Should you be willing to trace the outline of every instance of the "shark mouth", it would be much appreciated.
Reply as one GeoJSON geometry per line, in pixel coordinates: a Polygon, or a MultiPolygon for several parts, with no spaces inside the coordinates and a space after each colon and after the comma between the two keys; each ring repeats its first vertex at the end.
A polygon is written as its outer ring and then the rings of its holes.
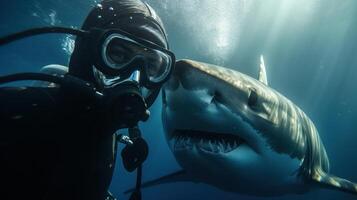
{"type": "Polygon", "coordinates": [[[173,148],[175,151],[192,149],[194,147],[201,149],[203,151],[213,153],[227,153],[232,151],[238,148],[242,144],[246,142],[243,139],[235,135],[211,132],[191,130],[175,130],[172,135],[173,141],[173,148]]]}

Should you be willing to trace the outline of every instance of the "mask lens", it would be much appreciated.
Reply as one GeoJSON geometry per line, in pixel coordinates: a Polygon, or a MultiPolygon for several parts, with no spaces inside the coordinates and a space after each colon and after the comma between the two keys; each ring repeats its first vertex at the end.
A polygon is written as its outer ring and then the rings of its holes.
{"type": "Polygon", "coordinates": [[[126,49],[128,49],[124,47],[127,45],[123,43],[119,40],[115,39],[108,45],[107,57],[109,61],[110,61],[117,66],[121,66],[126,64],[130,59],[130,55],[126,49]]]}
{"type": "Polygon", "coordinates": [[[108,67],[119,70],[124,68],[129,65],[137,53],[139,48],[137,43],[134,41],[119,34],[113,34],[113,35],[107,38],[104,44],[103,49],[103,57],[104,61],[108,67]]]}
{"type": "Polygon", "coordinates": [[[165,53],[158,50],[149,50],[145,57],[147,60],[147,75],[150,81],[156,83],[160,82],[164,79],[166,78],[170,71],[172,63],[172,60],[170,56],[165,53]]]}

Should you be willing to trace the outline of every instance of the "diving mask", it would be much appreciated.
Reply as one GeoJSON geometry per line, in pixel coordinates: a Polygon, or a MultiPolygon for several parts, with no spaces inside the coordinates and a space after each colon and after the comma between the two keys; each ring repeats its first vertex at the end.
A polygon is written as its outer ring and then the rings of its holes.
{"type": "Polygon", "coordinates": [[[160,85],[168,79],[173,69],[175,61],[175,57],[173,53],[147,40],[140,38],[118,29],[112,29],[110,30],[93,30],[95,31],[99,31],[100,36],[95,48],[97,52],[92,55],[96,55],[95,60],[95,67],[94,71],[100,71],[101,77],[106,80],[104,85],[106,86],[119,83],[126,80],[136,74],[140,74],[138,83],[143,86],[150,89],[160,85]]]}

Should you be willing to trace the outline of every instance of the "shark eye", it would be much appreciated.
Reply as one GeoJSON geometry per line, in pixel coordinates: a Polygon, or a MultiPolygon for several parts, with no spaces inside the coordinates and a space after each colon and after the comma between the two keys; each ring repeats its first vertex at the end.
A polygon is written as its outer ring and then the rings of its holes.
{"type": "Polygon", "coordinates": [[[219,102],[222,103],[223,101],[223,99],[221,93],[218,91],[214,91],[213,95],[212,96],[211,103],[215,103],[213,102],[217,103],[219,102]]]}
{"type": "Polygon", "coordinates": [[[258,96],[257,92],[253,89],[251,89],[248,99],[248,106],[253,109],[255,109],[257,105],[258,100],[258,96]]]}

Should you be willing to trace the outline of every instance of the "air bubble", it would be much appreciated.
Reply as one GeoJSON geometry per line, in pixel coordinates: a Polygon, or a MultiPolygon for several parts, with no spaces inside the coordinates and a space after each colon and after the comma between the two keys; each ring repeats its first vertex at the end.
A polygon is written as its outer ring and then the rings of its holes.
{"type": "Polygon", "coordinates": [[[97,7],[101,9],[103,9],[103,8],[102,4],[97,4],[97,7]]]}
{"type": "Polygon", "coordinates": [[[103,17],[100,15],[98,15],[98,19],[101,19],[103,17]]]}
{"type": "Polygon", "coordinates": [[[109,10],[113,11],[115,9],[113,7],[109,7],[109,10]]]}

